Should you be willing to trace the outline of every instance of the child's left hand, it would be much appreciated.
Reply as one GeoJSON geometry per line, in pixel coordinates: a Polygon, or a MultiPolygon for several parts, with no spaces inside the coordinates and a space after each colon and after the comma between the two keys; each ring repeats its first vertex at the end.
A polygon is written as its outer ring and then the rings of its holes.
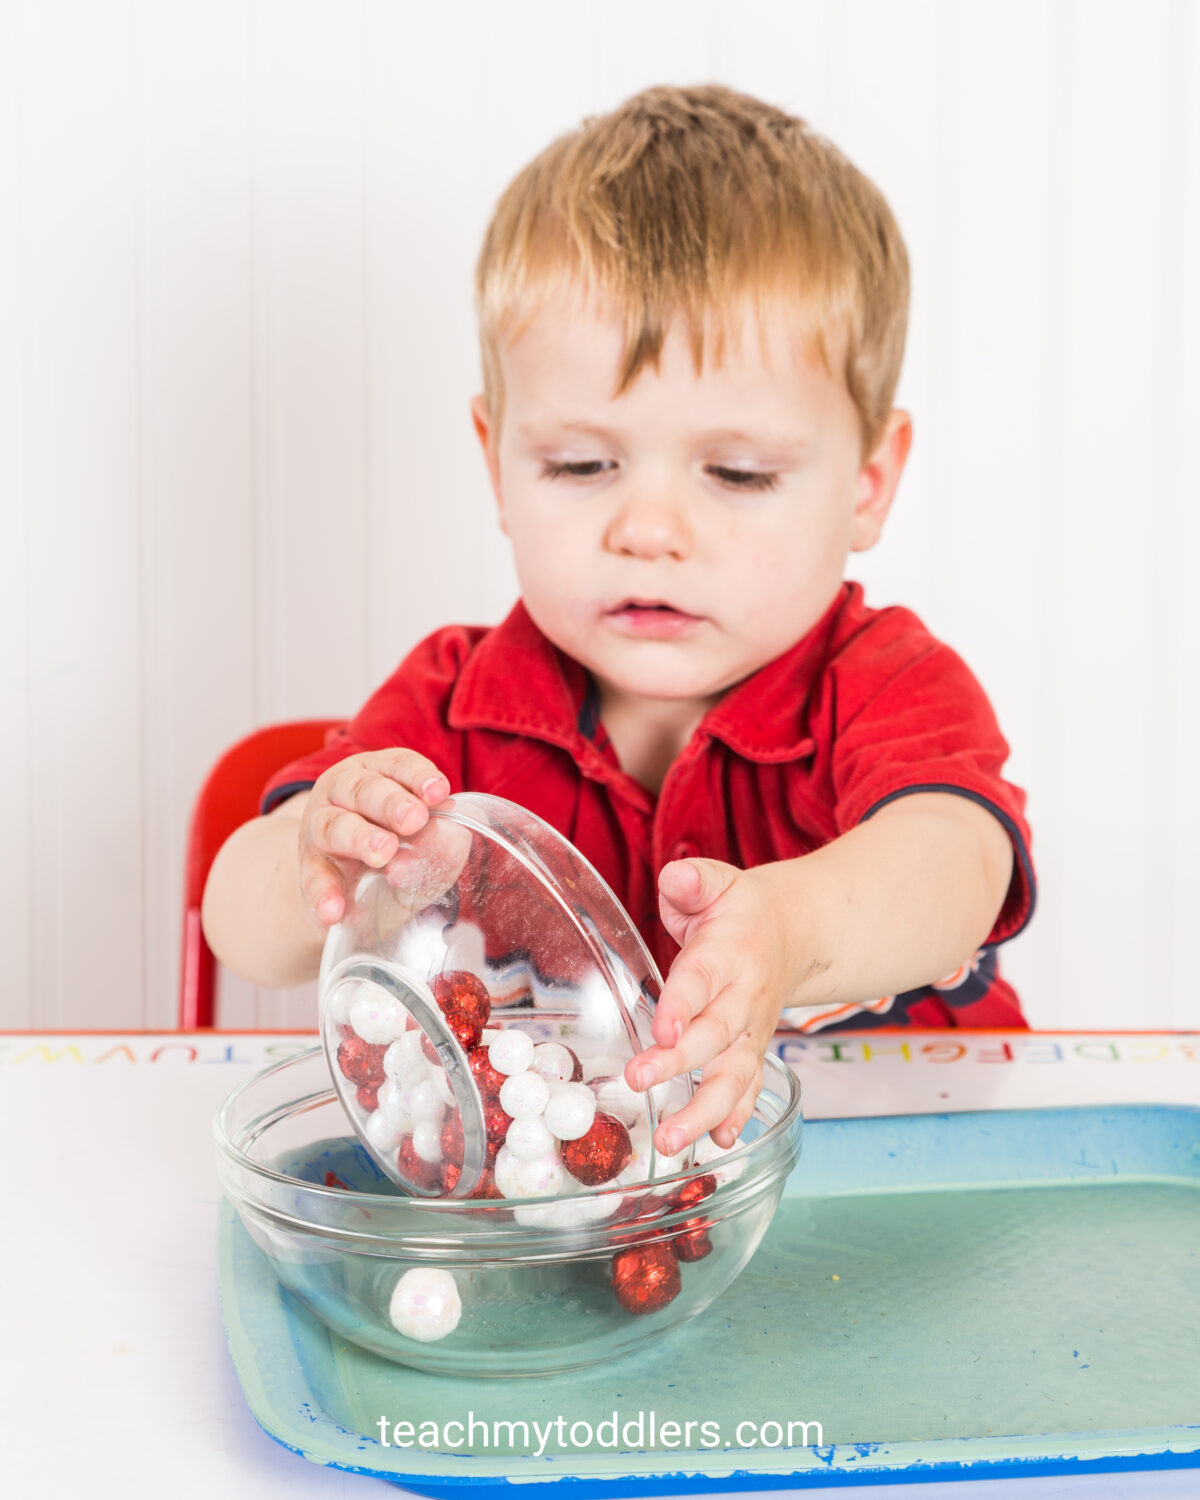
{"type": "Polygon", "coordinates": [[[762,1060],[797,979],[795,951],[799,923],[778,877],[778,867],[769,864],[746,870],[705,857],[667,863],[659,875],[660,911],[664,925],[681,947],[662,990],[651,1029],[657,1044],[636,1055],[626,1066],[626,1081],[639,1091],[685,1071],[702,1068],[702,1081],[689,1105],[660,1123],[655,1138],[655,1148],[671,1156],[709,1130],[717,1144],[730,1147],[752,1113],[762,1082],[762,1060]]]}

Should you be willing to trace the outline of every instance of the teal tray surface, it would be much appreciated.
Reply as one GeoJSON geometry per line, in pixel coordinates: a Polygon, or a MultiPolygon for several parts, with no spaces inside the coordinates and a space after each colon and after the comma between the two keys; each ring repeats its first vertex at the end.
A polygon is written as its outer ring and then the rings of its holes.
{"type": "MultiPolygon", "coordinates": [[[[569,1481],[571,1497],[820,1486],[1200,1464],[1200,1109],[1168,1106],[1112,1106],[817,1121],[806,1124],[803,1154],[763,1244],[736,1282],[703,1314],[637,1355],[548,1379],[467,1380],[417,1373],[359,1350],[329,1331],[285,1291],[227,1203],[222,1205],[219,1252],[222,1309],[234,1364],[253,1415],[270,1436],[316,1462],[383,1477],[425,1494],[514,1495],[514,1483],[569,1481]],[[379,1418],[413,1424],[413,1447],[381,1443],[379,1418]],[[445,1424],[475,1419],[474,1442],[458,1448],[445,1424]],[[437,1444],[421,1447],[421,1423],[437,1423],[437,1444]]],[[[333,1168],[352,1185],[368,1186],[363,1154],[347,1142],[333,1168]]]]}

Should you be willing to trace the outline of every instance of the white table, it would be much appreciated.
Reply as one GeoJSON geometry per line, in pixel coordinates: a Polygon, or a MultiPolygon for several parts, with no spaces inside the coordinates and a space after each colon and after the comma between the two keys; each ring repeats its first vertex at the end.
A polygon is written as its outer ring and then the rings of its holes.
{"type": "MultiPolygon", "coordinates": [[[[12,1496],[243,1497],[358,1496],[401,1492],[379,1481],[315,1467],[277,1445],[257,1427],[244,1402],[225,1345],[218,1307],[215,1256],[218,1186],[209,1122],[225,1093],[252,1071],[314,1042],[312,1035],[257,1033],[35,1035],[0,1033],[0,1140],[10,1144],[2,1265],[7,1325],[0,1362],[0,1475],[12,1496]]],[[[1200,1102],[1200,1034],[983,1034],[908,1032],[778,1042],[801,1074],[807,1118],[1097,1102],[1200,1102]]],[[[1194,1500],[1200,1493],[1200,1469],[1178,1471],[822,1490],[863,1500],[1046,1500],[1063,1497],[1194,1500]]]]}

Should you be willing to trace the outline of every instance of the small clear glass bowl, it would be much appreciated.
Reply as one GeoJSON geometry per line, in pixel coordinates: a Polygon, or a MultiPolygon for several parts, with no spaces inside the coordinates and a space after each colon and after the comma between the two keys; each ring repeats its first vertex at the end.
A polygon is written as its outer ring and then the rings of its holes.
{"type": "Polygon", "coordinates": [[[214,1121],[220,1180],[247,1231],[286,1288],[323,1323],[350,1342],[394,1362],[423,1370],[465,1376],[543,1375],[576,1369],[632,1352],[700,1313],[731,1283],[757,1249],[799,1155],[802,1127],[799,1083],[789,1068],[768,1054],[756,1110],[732,1151],[642,1187],[602,1187],[583,1191],[569,1201],[584,1214],[572,1225],[522,1221],[521,1210],[546,1207],[546,1200],[413,1198],[386,1176],[352,1133],[331,1082],[323,1050],[313,1047],[252,1077],[233,1089],[214,1121]],[[456,1327],[429,1343],[396,1330],[390,1313],[397,1284],[406,1273],[425,1268],[451,1273],[462,1308],[456,1327]],[[630,1312],[615,1288],[642,1260],[665,1257],[679,1269],[673,1298],[630,1312]]]}

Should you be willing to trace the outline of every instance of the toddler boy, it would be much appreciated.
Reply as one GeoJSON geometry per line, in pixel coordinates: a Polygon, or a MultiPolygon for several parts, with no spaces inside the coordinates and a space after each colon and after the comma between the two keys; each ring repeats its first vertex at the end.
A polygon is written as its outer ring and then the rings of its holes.
{"type": "Polygon", "coordinates": [[[355,869],[383,866],[453,790],[509,797],[552,823],[590,859],[629,911],[667,978],[654,1022],[655,1045],[628,1064],[627,1081],[643,1089],[684,1069],[704,1069],[691,1104],[660,1123],[655,1145],[670,1155],[707,1130],[727,1146],[752,1112],[764,1053],[782,1013],[805,1029],[885,1024],[1023,1026],[1015,995],[996,970],[995,948],[1028,922],[1035,898],[1023,793],[1000,777],[1008,751],[985,695],[959,657],[902,608],[871,609],[843,574],[848,556],[878,540],[910,448],[911,418],[892,406],[907,325],[908,264],[901,236],[882,195],[832,146],[785,112],[719,85],[652,88],[552,143],[504,191],[486,234],[476,272],[484,389],[471,406],[522,593],[500,626],[447,626],[427,638],[322,750],[279,770],[264,789],[260,817],[236,831],[217,856],[204,898],[203,925],[217,958],[261,984],[288,985],[312,978],[355,869]]]}

